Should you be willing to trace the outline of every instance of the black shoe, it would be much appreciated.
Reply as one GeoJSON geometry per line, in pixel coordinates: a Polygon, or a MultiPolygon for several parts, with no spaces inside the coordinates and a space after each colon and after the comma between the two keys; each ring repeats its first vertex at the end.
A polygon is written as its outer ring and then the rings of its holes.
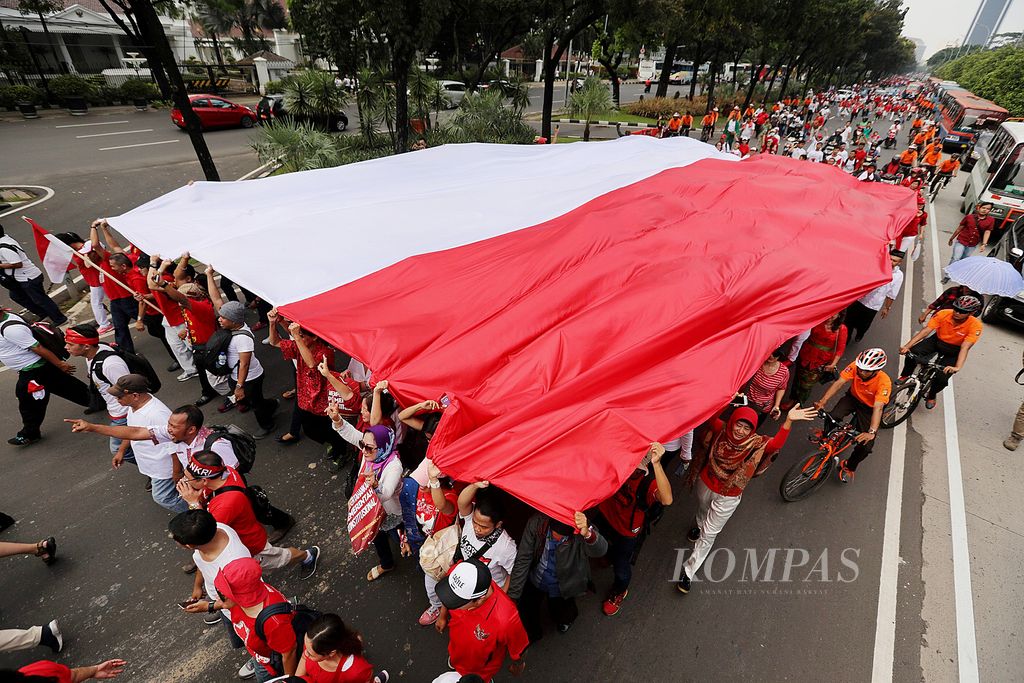
{"type": "Polygon", "coordinates": [[[151,479],[147,478],[146,482],[145,489],[147,492],[151,492],[153,487],[151,479]]]}
{"type": "Polygon", "coordinates": [[[11,438],[7,441],[10,445],[19,446],[25,446],[30,445],[39,441],[39,438],[35,438],[31,439],[19,434],[11,438]]]}
{"type": "Polygon", "coordinates": [[[680,593],[686,594],[690,591],[691,585],[691,579],[686,575],[684,571],[680,580],[677,584],[677,588],[680,593]]]}
{"type": "Polygon", "coordinates": [[[188,563],[184,564],[181,568],[184,573],[189,574],[194,574],[197,570],[197,566],[191,559],[188,563]]]}
{"type": "Polygon", "coordinates": [[[182,369],[180,365],[177,361],[173,361],[167,368],[167,372],[177,372],[182,369]]]}
{"type": "Polygon", "coordinates": [[[194,402],[194,405],[198,407],[202,407],[217,398],[215,395],[208,395],[204,394],[194,402]]]}
{"type": "Polygon", "coordinates": [[[296,520],[289,514],[285,525],[279,528],[275,528],[268,536],[268,541],[273,545],[278,544],[292,529],[296,524],[296,520]]]}
{"type": "Polygon", "coordinates": [[[374,679],[374,683],[389,683],[390,679],[390,673],[386,670],[380,670],[376,675],[374,679]]]}
{"type": "Polygon", "coordinates": [[[694,542],[698,541],[701,535],[700,529],[698,527],[694,527],[690,529],[687,535],[687,539],[691,542],[694,542]]]}
{"type": "Polygon", "coordinates": [[[3,513],[0,513],[0,532],[11,526],[17,521],[12,517],[3,513]]]}
{"type": "Polygon", "coordinates": [[[558,624],[557,627],[558,632],[563,634],[569,631],[572,625],[571,623],[569,624],[558,624]]]}
{"type": "Polygon", "coordinates": [[[300,578],[303,580],[311,578],[315,573],[317,568],[320,551],[319,547],[314,545],[308,549],[311,557],[303,561],[300,565],[300,578]]]}
{"type": "Polygon", "coordinates": [[[40,639],[40,645],[48,647],[55,653],[59,653],[63,647],[63,639],[58,624],[57,620],[53,620],[46,625],[42,627],[40,639]]]}
{"type": "Polygon", "coordinates": [[[261,440],[272,434],[273,426],[265,428],[261,427],[252,433],[253,438],[257,440],[261,440]]]}

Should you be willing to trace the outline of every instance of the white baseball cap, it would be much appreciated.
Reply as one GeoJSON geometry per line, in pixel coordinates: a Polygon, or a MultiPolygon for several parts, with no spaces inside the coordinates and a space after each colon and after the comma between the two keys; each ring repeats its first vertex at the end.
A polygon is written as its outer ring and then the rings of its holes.
{"type": "Polygon", "coordinates": [[[443,581],[438,583],[436,587],[437,596],[445,607],[450,610],[462,608],[467,604],[485,595],[490,587],[493,580],[488,567],[477,559],[459,562],[443,581]]]}

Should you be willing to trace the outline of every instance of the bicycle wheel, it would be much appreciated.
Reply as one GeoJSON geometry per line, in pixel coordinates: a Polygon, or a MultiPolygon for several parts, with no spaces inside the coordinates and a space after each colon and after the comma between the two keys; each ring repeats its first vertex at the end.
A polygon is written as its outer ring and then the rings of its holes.
{"type": "Polygon", "coordinates": [[[788,502],[794,502],[804,499],[820,487],[827,480],[833,469],[833,459],[823,451],[819,450],[798,460],[787,472],[780,483],[779,491],[782,498],[788,502]]]}
{"type": "Polygon", "coordinates": [[[893,392],[889,402],[883,409],[880,426],[885,429],[890,429],[907,420],[919,403],[922,394],[919,380],[912,376],[903,380],[897,381],[893,388],[893,392]]]}

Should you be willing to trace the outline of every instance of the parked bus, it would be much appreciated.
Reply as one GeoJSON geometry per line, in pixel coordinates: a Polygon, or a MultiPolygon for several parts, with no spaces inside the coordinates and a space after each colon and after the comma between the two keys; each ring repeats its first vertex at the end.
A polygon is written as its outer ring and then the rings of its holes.
{"type": "Polygon", "coordinates": [[[994,128],[1007,118],[1009,111],[968,91],[961,89],[947,89],[939,100],[940,124],[940,136],[943,141],[943,151],[955,153],[959,153],[969,148],[974,142],[978,131],[985,128],[994,128]]]}
{"type": "MultiPolygon", "coordinates": [[[[640,59],[638,67],[637,76],[638,80],[645,81],[648,79],[655,81],[659,78],[664,64],[664,60],[640,59]]],[[[681,82],[689,83],[689,79],[692,78],[693,70],[693,66],[692,62],[685,61],[681,62],[674,62],[672,66],[670,83],[677,84],[681,82]],[[687,80],[681,81],[685,76],[687,80]]]]}
{"type": "Polygon", "coordinates": [[[1024,215],[1024,174],[1021,167],[1024,162],[1024,119],[1016,119],[1003,122],[992,137],[975,148],[979,158],[971,171],[965,186],[961,208],[964,213],[970,213],[980,201],[993,202],[992,214],[1000,231],[1024,215]]]}

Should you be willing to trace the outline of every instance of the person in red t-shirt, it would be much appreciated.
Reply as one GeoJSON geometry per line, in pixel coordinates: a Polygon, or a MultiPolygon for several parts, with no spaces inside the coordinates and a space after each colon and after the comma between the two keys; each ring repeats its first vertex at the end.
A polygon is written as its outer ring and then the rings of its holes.
{"type": "Polygon", "coordinates": [[[592,517],[609,543],[608,558],[613,568],[614,582],[602,606],[604,613],[609,616],[616,614],[627,594],[632,574],[632,562],[639,535],[643,529],[648,511],[655,502],[663,506],[671,505],[673,500],[671,487],[661,464],[665,449],[661,443],[651,443],[647,452],[633,473],[612,496],[597,506],[597,514],[592,517]]]}
{"type": "MultiPolygon", "coordinates": [[[[205,344],[218,326],[213,306],[205,290],[196,282],[185,282],[179,285],[168,283],[161,285],[161,292],[178,305],[185,325],[185,330],[178,333],[180,338],[193,348],[199,344],[205,344]]],[[[194,404],[200,407],[208,403],[218,396],[217,391],[213,388],[206,371],[197,367],[197,374],[202,390],[201,396],[194,404]]]]}
{"type": "Polygon", "coordinates": [[[186,501],[191,509],[205,508],[218,522],[231,527],[254,558],[266,569],[276,569],[291,565],[301,566],[301,579],[308,579],[315,574],[320,552],[319,547],[314,545],[305,550],[292,547],[275,547],[269,542],[266,530],[257,518],[248,494],[246,482],[236,469],[224,465],[219,455],[212,450],[203,450],[190,455],[185,467],[186,476],[179,480],[176,487],[182,499],[186,501]]]}
{"type": "Polygon", "coordinates": [[[521,656],[530,642],[515,604],[503,590],[497,588],[489,570],[481,561],[473,559],[457,563],[444,581],[438,583],[436,589],[441,602],[449,611],[449,662],[460,675],[475,674],[489,682],[500,669],[507,653],[513,659],[507,670],[514,675],[520,675],[526,666],[521,656]]]}
{"type": "Polygon", "coordinates": [[[349,628],[337,614],[327,613],[315,620],[307,627],[301,659],[296,670],[296,675],[309,683],[386,683],[390,677],[387,671],[383,670],[375,677],[372,664],[363,657],[363,642],[359,633],[349,628]]]}
{"type": "MultiPolygon", "coordinates": [[[[73,266],[78,269],[86,283],[90,288],[90,304],[97,325],[101,334],[111,331],[113,327],[103,303],[105,293],[102,284],[102,275],[100,270],[87,264],[83,258],[76,253],[72,258],[73,266]]],[[[81,252],[86,246],[85,241],[76,232],[64,232],[55,236],[77,252],[81,252]]],[[[91,243],[88,248],[91,252],[91,243]]]]}
{"type": "Polygon", "coordinates": [[[180,305],[165,293],[164,288],[174,282],[173,276],[166,272],[174,262],[166,259],[160,261],[158,256],[153,256],[146,277],[152,300],[160,310],[163,316],[161,324],[165,340],[182,371],[176,380],[183,381],[196,377],[198,373],[194,363],[190,347],[185,342],[186,326],[180,305]],[[154,264],[159,263],[159,268],[154,264]]]}
{"type": "Polygon", "coordinates": [[[212,609],[228,609],[232,627],[253,659],[252,663],[257,672],[256,681],[263,681],[282,675],[292,675],[296,672],[302,645],[297,639],[292,622],[292,609],[286,597],[279,591],[263,582],[261,565],[253,558],[239,558],[225,565],[216,575],[214,585],[221,598],[213,601],[212,609]],[[278,604],[283,606],[277,611],[269,611],[260,619],[261,613],[278,604]],[[260,676],[261,668],[268,675],[260,676]]]}
{"type": "Polygon", "coordinates": [[[29,681],[50,680],[59,683],[78,683],[89,680],[107,680],[115,678],[122,673],[127,662],[121,659],[112,659],[92,666],[71,668],[51,661],[43,660],[26,665],[18,669],[17,673],[27,677],[35,677],[37,678],[11,679],[17,681],[22,680],[29,681]]]}
{"type": "Polygon", "coordinates": [[[135,298],[135,294],[145,295],[149,292],[145,278],[113,237],[106,222],[98,219],[91,225],[90,238],[95,256],[94,261],[104,273],[103,288],[110,302],[110,311],[115,333],[115,340],[119,349],[133,353],[135,350],[129,326],[132,320],[139,319],[139,303],[135,298]],[[98,237],[101,229],[109,249],[103,247],[98,237]],[[126,284],[131,289],[127,289],[118,282],[126,284]]]}
{"type": "Polygon", "coordinates": [[[677,589],[684,594],[689,592],[692,579],[710,552],[717,537],[739,505],[744,489],[753,478],[762,475],[775,459],[788,436],[793,422],[813,419],[818,413],[817,408],[792,408],[774,438],[755,433],[758,417],[754,409],[745,406],[736,408],[730,416],[727,424],[716,417],[704,441],[704,447],[695,457],[690,469],[689,478],[696,481],[698,504],[695,525],[688,534],[688,539],[695,543],[693,552],[684,564],[682,573],[678,578],[677,589]]]}
{"type": "MultiPolygon", "coordinates": [[[[995,226],[994,220],[990,215],[993,206],[992,202],[979,202],[975,208],[975,212],[964,217],[949,239],[949,245],[953,246],[949,264],[968,257],[972,255],[976,249],[982,254],[988,246],[991,234],[995,226]]],[[[949,281],[949,277],[945,276],[942,280],[943,285],[949,281]]]]}

